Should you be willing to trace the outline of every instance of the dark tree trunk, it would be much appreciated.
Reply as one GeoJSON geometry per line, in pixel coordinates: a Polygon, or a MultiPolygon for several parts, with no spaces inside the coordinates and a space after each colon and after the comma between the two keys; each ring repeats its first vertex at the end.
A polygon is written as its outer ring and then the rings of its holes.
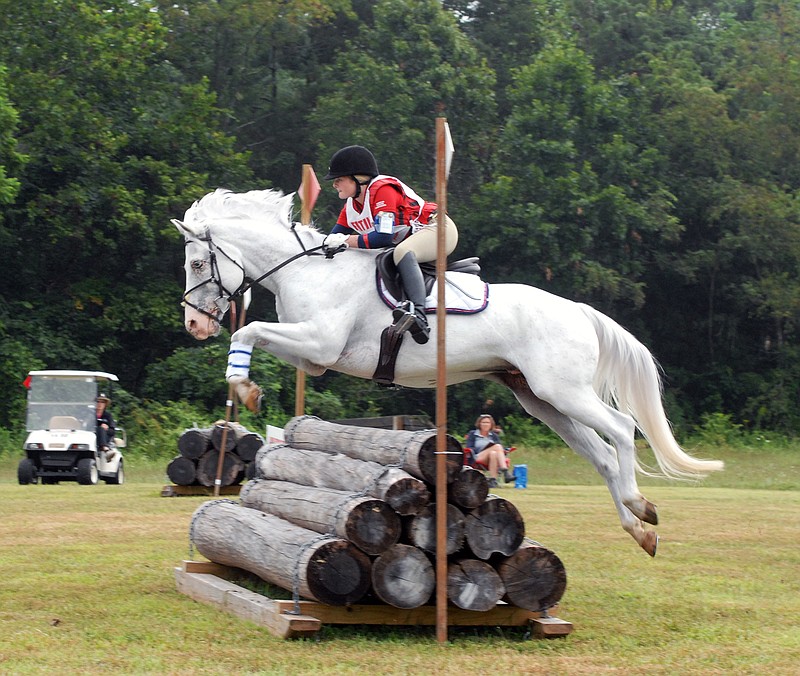
{"type": "Polygon", "coordinates": [[[418,607],[428,602],[435,586],[435,570],[429,559],[420,549],[407,545],[397,544],[375,559],[372,565],[372,589],[381,601],[398,608],[409,609],[418,607]]]}
{"type": "MultiPolygon", "coordinates": [[[[372,461],[385,465],[396,465],[418,478],[435,485],[436,471],[436,430],[424,430],[415,432],[399,430],[386,430],[329,423],[312,416],[299,416],[289,421],[284,429],[284,436],[287,444],[298,449],[338,452],[353,458],[372,461]]],[[[453,437],[447,434],[446,457],[448,482],[452,480],[461,468],[463,460],[462,445],[453,437]]]]}
{"type": "Polygon", "coordinates": [[[505,588],[497,571],[488,563],[474,559],[466,559],[449,563],[447,571],[447,595],[451,602],[458,607],[466,610],[481,611],[487,611],[495,607],[505,593],[505,588]]]}
{"type": "Polygon", "coordinates": [[[347,492],[323,488],[313,488],[283,481],[255,479],[244,486],[240,494],[241,504],[282,518],[298,526],[324,534],[332,533],[349,541],[369,555],[378,555],[397,543],[400,536],[401,524],[398,514],[383,501],[347,492]]]}
{"type": "Polygon", "coordinates": [[[415,514],[426,506],[431,496],[424,482],[397,468],[389,468],[376,462],[354,459],[338,453],[321,452],[316,450],[299,450],[286,445],[262,447],[255,460],[258,470],[258,475],[264,478],[286,481],[309,486],[323,487],[354,492],[362,492],[384,501],[400,514],[415,514]]]}
{"type": "Polygon", "coordinates": [[[525,540],[517,551],[497,565],[497,569],[506,590],[506,600],[513,605],[533,611],[542,611],[555,605],[562,597],[566,588],[566,572],[562,562],[552,551],[530,540],[525,540]]]}
{"type": "Polygon", "coordinates": [[[217,500],[204,503],[193,514],[190,529],[190,540],[202,555],[214,562],[250,571],[270,583],[299,594],[303,597],[332,605],[346,605],[358,602],[369,588],[371,565],[368,556],[349,543],[336,537],[327,537],[289,523],[280,518],[241,506],[229,500],[217,500]]]}
{"type": "Polygon", "coordinates": [[[178,443],[178,449],[180,454],[184,457],[193,460],[197,460],[212,447],[211,436],[211,429],[192,428],[186,430],[179,436],[178,443]]]}
{"type": "Polygon", "coordinates": [[[196,462],[182,455],[178,455],[167,465],[167,476],[175,485],[187,486],[195,484],[196,480],[196,462]]]}
{"type": "MultiPolygon", "coordinates": [[[[197,467],[197,480],[201,485],[208,486],[214,486],[217,473],[219,458],[219,450],[213,449],[208,451],[198,460],[197,467]]],[[[221,485],[224,486],[234,485],[244,467],[243,463],[239,457],[230,451],[224,455],[221,479],[221,485]]]]}
{"type": "MultiPolygon", "coordinates": [[[[408,538],[410,543],[427,552],[436,553],[436,503],[431,503],[419,514],[411,518],[408,527],[408,538]]],[[[465,516],[455,505],[447,504],[446,552],[448,556],[461,549],[464,542],[465,534],[465,516]]]]}
{"type": "Polygon", "coordinates": [[[521,515],[514,505],[505,499],[491,496],[483,504],[470,512],[466,515],[465,524],[466,541],[471,551],[480,559],[487,559],[494,553],[499,553],[507,556],[515,552],[524,539],[524,523],[521,515]]]}

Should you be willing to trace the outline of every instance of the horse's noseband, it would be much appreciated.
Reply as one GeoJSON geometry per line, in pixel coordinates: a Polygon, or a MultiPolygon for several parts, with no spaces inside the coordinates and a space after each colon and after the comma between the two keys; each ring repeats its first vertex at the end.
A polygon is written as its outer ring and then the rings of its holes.
{"type": "MultiPolygon", "coordinates": [[[[207,227],[203,237],[197,237],[197,241],[206,242],[209,250],[209,263],[211,270],[211,276],[184,292],[182,300],[182,304],[190,307],[219,323],[227,310],[218,308],[218,313],[214,314],[188,300],[189,295],[198,289],[208,284],[217,284],[218,294],[214,301],[215,306],[221,300],[228,304],[232,301],[241,296],[254,285],[260,282],[290,263],[303,256],[320,255],[316,253],[324,247],[320,245],[306,250],[293,222],[291,229],[302,250],[255,279],[248,278],[242,265],[223,250],[219,245],[214,243],[211,237],[209,228],[207,227]],[[238,288],[231,292],[225,288],[220,275],[217,261],[216,250],[242,271],[242,281],[238,288]]],[[[193,240],[187,239],[185,245],[193,240]]]]}
{"type": "MultiPolygon", "coordinates": [[[[227,308],[219,308],[218,301],[222,300],[227,303],[241,295],[248,287],[243,266],[229,255],[220,247],[213,242],[207,227],[204,236],[198,238],[199,241],[206,242],[209,250],[209,264],[211,271],[210,277],[185,291],[181,303],[192,308],[220,324],[227,308]],[[216,252],[217,250],[242,271],[242,282],[236,290],[231,292],[224,286],[219,271],[216,252]],[[189,301],[189,294],[208,284],[216,284],[218,291],[218,296],[213,300],[218,312],[215,314],[189,301]]],[[[186,239],[185,244],[192,240],[186,239]]]]}

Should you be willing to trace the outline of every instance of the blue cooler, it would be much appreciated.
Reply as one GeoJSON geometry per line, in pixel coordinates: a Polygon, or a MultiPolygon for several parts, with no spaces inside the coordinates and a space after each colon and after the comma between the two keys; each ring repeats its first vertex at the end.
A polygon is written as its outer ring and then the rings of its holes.
{"type": "Polygon", "coordinates": [[[515,478],[514,488],[527,488],[527,464],[521,464],[519,465],[515,465],[513,474],[515,478]]]}

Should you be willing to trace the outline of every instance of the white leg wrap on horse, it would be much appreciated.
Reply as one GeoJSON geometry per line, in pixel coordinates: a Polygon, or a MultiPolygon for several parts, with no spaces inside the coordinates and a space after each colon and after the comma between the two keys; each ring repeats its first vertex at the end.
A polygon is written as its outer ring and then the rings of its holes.
{"type": "Polygon", "coordinates": [[[248,378],[253,346],[251,345],[232,340],[228,355],[228,362],[226,372],[226,380],[230,380],[234,376],[244,378],[248,378]]]}

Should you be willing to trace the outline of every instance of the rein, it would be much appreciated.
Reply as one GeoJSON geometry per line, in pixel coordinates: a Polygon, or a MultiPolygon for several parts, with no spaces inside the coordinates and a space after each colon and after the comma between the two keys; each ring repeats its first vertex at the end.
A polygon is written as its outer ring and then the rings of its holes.
{"type": "Polygon", "coordinates": [[[216,315],[190,302],[188,298],[191,293],[211,282],[217,285],[219,295],[214,300],[214,306],[218,300],[223,300],[229,303],[240,297],[255,285],[299,258],[306,256],[321,255],[316,252],[322,249],[322,244],[307,250],[296,230],[296,223],[292,223],[291,230],[302,250],[296,254],[283,261],[255,279],[248,279],[243,266],[223,250],[219,245],[214,243],[211,237],[208,226],[203,237],[197,237],[198,241],[206,242],[209,250],[209,259],[211,270],[211,276],[185,292],[182,299],[182,304],[192,308],[219,323],[224,315],[224,311],[220,310],[216,315]],[[228,291],[222,282],[217,261],[216,250],[242,271],[243,280],[239,287],[232,292],[228,291]]]}

